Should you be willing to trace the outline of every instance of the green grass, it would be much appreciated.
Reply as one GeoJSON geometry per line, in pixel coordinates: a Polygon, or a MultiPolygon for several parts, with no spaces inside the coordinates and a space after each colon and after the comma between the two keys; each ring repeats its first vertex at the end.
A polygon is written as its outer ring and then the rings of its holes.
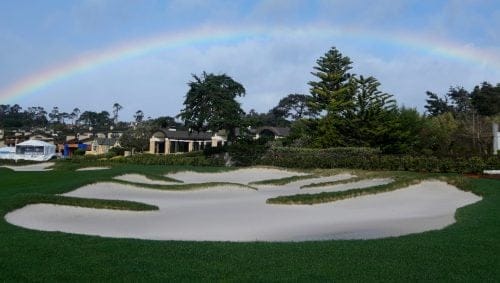
{"type": "Polygon", "coordinates": [[[110,182],[120,183],[121,184],[132,185],[138,187],[154,189],[163,190],[181,191],[184,190],[192,190],[207,189],[215,187],[227,186],[243,188],[257,190],[255,187],[243,184],[238,183],[226,182],[207,182],[203,183],[183,184],[162,185],[160,184],[145,184],[115,179],[110,182]]]}
{"type": "MultiPolygon", "coordinates": [[[[14,282],[45,281],[55,282],[152,281],[247,281],[322,281],[357,282],[390,281],[395,282],[418,281],[447,281],[492,282],[500,280],[500,181],[483,179],[455,179],[452,175],[444,177],[452,179],[466,189],[483,196],[483,200],[458,210],[456,214],[457,223],[441,230],[399,237],[374,240],[355,240],[290,243],[274,243],[256,242],[244,243],[210,242],[154,241],[127,239],[118,239],[29,230],[8,224],[2,216],[0,220],[0,281],[14,282]]],[[[83,185],[99,181],[110,181],[113,177],[126,173],[149,173],[161,175],[171,171],[198,169],[188,167],[136,166],[129,165],[114,167],[110,170],[78,172],[63,169],[50,172],[14,172],[0,168],[0,214],[4,215],[30,198],[40,194],[54,195],[70,191],[83,185]]],[[[421,175],[425,177],[440,177],[435,175],[421,175]]],[[[217,171],[221,168],[202,168],[217,171]]]]}
{"type": "Polygon", "coordinates": [[[148,179],[155,181],[162,181],[171,182],[182,183],[184,182],[173,178],[171,178],[166,176],[151,174],[147,173],[143,175],[148,179]]]}
{"type": "Polygon", "coordinates": [[[387,184],[379,185],[366,188],[356,188],[343,191],[312,193],[303,193],[294,195],[280,196],[268,199],[265,203],[272,204],[305,204],[309,205],[336,201],[368,195],[382,193],[396,190],[408,187],[408,186],[420,183],[423,180],[427,177],[415,176],[408,176],[409,174],[394,176],[394,181],[387,184]]]}
{"type": "Polygon", "coordinates": [[[341,180],[324,182],[314,183],[307,184],[300,187],[300,189],[313,188],[319,187],[332,186],[336,185],[354,183],[360,181],[364,179],[363,177],[352,177],[352,178],[341,180]]]}
{"type": "Polygon", "coordinates": [[[27,194],[25,195],[19,195],[17,202],[23,205],[17,205],[22,206],[28,204],[37,204],[37,203],[62,205],[101,209],[125,210],[138,211],[150,211],[160,209],[156,206],[132,201],[112,200],[95,199],[72,197],[56,195],[42,194],[27,194]]]}
{"type": "Polygon", "coordinates": [[[252,182],[248,184],[255,185],[275,185],[277,186],[289,184],[289,183],[308,179],[317,178],[318,176],[314,174],[309,174],[311,175],[303,175],[293,176],[275,179],[270,179],[252,182]]]}

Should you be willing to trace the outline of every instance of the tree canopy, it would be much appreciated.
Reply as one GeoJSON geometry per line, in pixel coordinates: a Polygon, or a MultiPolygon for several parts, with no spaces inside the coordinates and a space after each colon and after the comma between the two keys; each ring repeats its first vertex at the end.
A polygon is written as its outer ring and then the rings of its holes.
{"type": "Polygon", "coordinates": [[[204,131],[209,130],[214,131],[223,130],[227,130],[230,139],[234,139],[234,130],[241,125],[242,117],[245,113],[241,108],[240,104],[235,98],[245,96],[245,88],[226,74],[219,75],[203,72],[201,76],[192,75],[193,80],[188,83],[189,89],[185,97],[184,107],[178,116],[185,122],[186,127],[196,131],[204,131]]]}
{"type": "Polygon", "coordinates": [[[270,110],[274,116],[287,119],[296,120],[304,118],[314,116],[318,113],[310,107],[313,102],[313,97],[308,95],[302,94],[290,94],[280,100],[277,106],[270,110]]]}

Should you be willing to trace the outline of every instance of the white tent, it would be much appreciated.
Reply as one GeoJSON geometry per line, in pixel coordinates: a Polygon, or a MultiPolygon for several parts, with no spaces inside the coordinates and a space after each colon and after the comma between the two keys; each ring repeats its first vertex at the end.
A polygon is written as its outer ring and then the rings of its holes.
{"type": "Polygon", "coordinates": [[[15,152],[14,159],[20,159],[38,161],[46,161],[52,158],[56,153],[56,145],[52,144],[43,141],[35,140],[30,140],[20,143],[15,146],[15,152]]]}
{"type": "Polygon", "coordinates": [[[0,159],[14,159],[15,151],[15,147],[1,147],[0,150],[0,159]]]}

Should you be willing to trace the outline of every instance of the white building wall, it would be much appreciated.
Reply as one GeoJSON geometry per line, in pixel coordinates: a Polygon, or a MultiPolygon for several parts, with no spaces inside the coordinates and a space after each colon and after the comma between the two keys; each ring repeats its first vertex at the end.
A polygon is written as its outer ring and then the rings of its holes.
{"type": "Polygon", "coordinates": [[[498,154],[498,152],[500,149],[500,136],[499,127],[497,123],[493,123],[492,127],[493,135],[493,154],[498,154]]]}

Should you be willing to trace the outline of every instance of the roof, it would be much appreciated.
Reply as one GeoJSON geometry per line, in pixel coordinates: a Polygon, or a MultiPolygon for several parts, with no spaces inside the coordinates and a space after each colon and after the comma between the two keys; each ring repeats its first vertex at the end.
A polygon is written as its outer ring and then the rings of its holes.
{"type": "Polygon", "coordinates": [[[115,138],[95,138],[94,141],[95,142],[99,145],[115,145],[116,143],[119,139],[115,138]]]}
{"type": "Polygon", "coordinates": [[[15,147],[0,147],[0,153],[15,153],[15,147]]]}
{"type": "Polygon", "coordinates": [[[36,146],[51,147],[55,147],[55,145],[53,144],[48,143],[43,141],[37,140],[28,140],[17,144],[16,146],[36,146]]]}
{"type": "Polygon", "coordinates": [[[262,131],[267,130],[268,130],[274,133],[274,135],[284,137],[288,136],[290,133],[290,128],[286,127],[276,127],[264,126],[256,129],[256,131],[259,135],[262,131]]]}
{"type": "Polygon", "coordinates": [[[160,129],[156,132],[161,132],[165,134],[165,137],[169,139],[182,140],[211,140],[212,138],[212,133],[204,132],[186,131],[182,130],[178,131],[173,131],[166,129],[160,129]]]}

